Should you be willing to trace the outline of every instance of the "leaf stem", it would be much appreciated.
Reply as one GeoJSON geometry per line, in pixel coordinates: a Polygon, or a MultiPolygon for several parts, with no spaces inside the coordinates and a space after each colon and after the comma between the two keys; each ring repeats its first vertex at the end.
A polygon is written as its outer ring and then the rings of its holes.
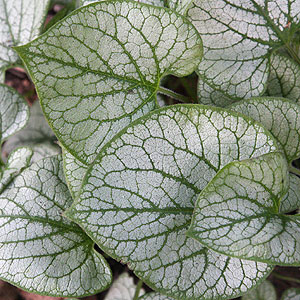
{"type": "Polygon", "coordinates": [[[282,275],[277,273],[278,272],[273,272],[272,275],[277,278],[280,279],[293,282],[300,283],[300,279],[295,278],[282,275]]]}
{"type": "Polygon", "coordinates": [[[177,93],[169,89],[160,86],[157,91],[158,91],[158,93],[168,96],[174,99],[184,103],[191,103],[191,99],[187,97],[177,93]]]}
{"type": "Polygon", "coordinates": [[[289,169],[290,172],[296,175],[300,176],[300,170],[299,169],[292,166],[290,166],[289,169]]]}
{"type": "Polygon", "coordinates": [[[144,281],[140,280],[139,281],[137,285],[133,299],[133,300],[137,300],[139,296],[141,288],[142,288],[143,282],[144,281]]]}

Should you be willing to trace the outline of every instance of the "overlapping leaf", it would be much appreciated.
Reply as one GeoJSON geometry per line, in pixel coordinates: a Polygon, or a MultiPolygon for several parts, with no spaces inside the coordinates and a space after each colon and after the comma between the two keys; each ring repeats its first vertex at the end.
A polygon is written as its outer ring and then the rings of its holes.
{"type": "Polygon", "coordinates": [[[300,294],[300,289],[298,288],[291,288],[287,290],[283,293],[281,300],[299,300],[300,294]]]}
{"type": "Polygon", "coordinates": [[[287,213],[291,212],[300,208],[300,178],[294,174],[290,173],[289,176],[289,190],[280,203],[280,207],[279,211],[282,213],[287,213]]]}
{"type": "Polygon", "coordinates": [[[242,297],[242,300],[276,300],[277,298],[276,291],[272,283],[271,282],[266,280],[260,286],[255,289],[252,290],[242,297]]]}
{"type": "Polygon", "coordinates": [[[4,192],[3,191],[9,184],[13,179],[15,177],[25,168],[29,166],[31,158],[33,154],[32,150],[24,147],[25,148],[19,148],[12,152],[9,157],[7,163],[3,169],[1,173],[0,184],[0,193],[4,192]]]}
{"type": "Polygon", "coordinates": [[[63,147],[63,156],[64,168],[64,172],[69,189],[70,192],[74,200],[75,199],[76,199],[80,191],[80,190],[82,183],[84,177],[88,168],[88,165],[81,162],[77,159],[69,152],[65,149],[63,147]]]}
{"type": "Polygon", "coordinates": [[[43,115],[38,101],[35,101],[30,110],[30,116],[25,128],[18,132],[13,136],[7,140],[3,147],[2,156],[5,161],[8,155],[12,150],[22,146],[28,146],[34,151],[31,163],[47,156],[55,155],[60,153],[60,147],[53,142],[57,139],[56,138],[53,132],[45,120],[43,115]]]}
{"type": "Polygon", "coordinates": [[[13,89],[5,85],[0,84],[0,107],[1,129],[2,136],[1,139],[2,141],[6,139],[24,127],[27,121],[29,116],[28,107],[23,98],[13,89]]]}
{"type": "Polygon", "coordinates": [[[265,97],[255,98],[242,101],[232,105],[230,109],[244,114],[263,124],[273,135],[281,145],[289,162],[290,162],[296,159],[300,156],[300,106],[292,101],[283,98],[265,97]]]}
{"type": "MultiPolygon", "coordinates": [[[[160,7],[164,7],[164,0],[135,0],[138,2],[144,3],[160,7]]],[[[79,6],[82,6],[90,4],[95,2],[99,2],[99,0],[80,0],[79,2],[79,6]]]]}
{"type": "Polygon", "coordinates": [[[62,217],[62,212],[71,205],[72,199],[65,182],[62,169],[62,160],[60,156],[54,156],[40,161],[32,165],[21,173],[13,182],[0,196],[0,277],[28,291],[56,296],[82,296],[96,293],[100,290],[107,288],[111,280],[111,274],[108,266],[102,257],[93,250],[93,243],[77,225],[62,217]]]}
{"type": "Polygon", "coordinates": [[[267,94],[271,96],[280,96],[285,97],[300,103],[300,65],[291,59],[285,56],[277,54],[273,54],[271,58],[271,63],[270,76],[268,82],[267,90],[267,94]]]}
{"type": "Polygon", "coordinates": [[[290,44],[293,39],[295,32],[299,29],[300,7],[297,1],[291,0],[265,1],[229,0],[209,0],[205,1],[199,0],[194,0],[192,7],[188,11],[188,16],[199,32],[203,40],[204,52],[204,57],[199,66],[198,71],[204,79],[212,88],[221,91],[224,95],[240,98],[247,98],[260,95],[264,92],[269,74],[269,58],[274,48],[285,47],[289,53],[297,57],[290,44]]]}
{"type": "Polygon", "coordinates": [[[169,7],[174,10],[183,15],[185,15],[185,14],[187,10],[191,5],[193,1],[194,0],[167,0],[168,4],[169,7]]]}
{"type": "Polygon", "coordinates": [[[194,71],[200,60],[202,53],[202,42],[196,30],[186,19],[172,11],[135,2],[114,0],[107,2],[93,3],[77,10],[36,40],[22,47],[16,49],[24,61],[35,83],[45,114],[58,138],[70,153],[83,162],[92,162],[100,148],[118,132],[134,120],[156,107],[156,94],[161,77],[168,74],[184,76],[194,71]]]}
{"type": "Polygon", "coordinates": [[[197,87],[197,95],[199,104],[209,105],[221,107],[225,107],[229,105],[234,103],[241,99],[228,98],[230,97],[226,96],[219,91],[214,89],[211,87],[203,80],[199,76],[197,87]]]}
{"type": "Polygon", "coordinates": [[[165,296],[161,294],[157,293],[149,293],[147,294],[146,294],[138,299],[139,300],[173,300],[175,299],[168,297],[170,296],[165,296]]]}
{"type": "Polygon", "coordinates": [[[261,156],[261,157],[240,162],[233,162],[224,167],[214,178],[201,193],[196,204],[192,222],[188,235],[197,239],[204,245],[216,251],[230,256],[266,262],[271,264],[290,265],[300,265],[300,220],[299,215],[290,216],[279,214],[280,201],[287,191],[288,187],[288,172],[286,160],[283,154],[276,152],[261,156]]]}
{"type": "MultiPolygon", "coordinates": [[[[119,276],[117,280],[115,280],[113,284],[110,288],[109,291],[104,300],[133,300],[137,286],[134,282],[132,277],[130,277],[128,273],[124,273],[119,276]]],[[[142,288],[139,295],[141,295],[142,296],[145,292],[142,288]]]]}
{"type": "Polygon", "coordinates": [[[261,126],[246,118],[229,111],[209,108],[198,105],[180,105],[160,109],[138,120],[113,139],[101,152],[87,173],[80,195],[66,214],[86,231],[106,253],[117,259],[128,263],[138,276],[154,289],[177,299],[209,299],[214,298],[227,299],[245,292],[263,279],[271,269],[265,264],[231,258],[209,250],[193,239],[185,236],[190,223],[195,201],[201,191],[215,175],[220,168],[232,161],[258,156],[278,149],[273,136],[261,126]]]}
{"type": "Polygon", "coordinates": [[[11,46],[18,46],[27,43],[38,35],[45,18],[50,0],[0,0],[0,72],[13,65],[18,61],[18,56],[11,46]]]}

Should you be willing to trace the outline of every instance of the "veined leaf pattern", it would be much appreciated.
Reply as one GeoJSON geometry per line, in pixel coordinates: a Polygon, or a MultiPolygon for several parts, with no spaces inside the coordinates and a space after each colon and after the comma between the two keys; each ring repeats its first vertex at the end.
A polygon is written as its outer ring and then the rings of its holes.
{"type": "Polygon", "coordinates": [[[262,127],[249,119],[229,111],[197,105],[178,105],[157,110],[136,121],[106,145],[88,171],[81,192],[70,209],[66,210],[66,215],[79,224],[97,243],[109,255],[128,264],[141,279],[154,289],[177,299],[213,298],[226,299],[240,295],[258,283],[273,269],[265,264],[230,258],[209,250],[193,239],[185,237],[191,219],[195,202],[200,192],[223,166],[232,161],[258,156],[278,149],[272,135],[262,127]]]}

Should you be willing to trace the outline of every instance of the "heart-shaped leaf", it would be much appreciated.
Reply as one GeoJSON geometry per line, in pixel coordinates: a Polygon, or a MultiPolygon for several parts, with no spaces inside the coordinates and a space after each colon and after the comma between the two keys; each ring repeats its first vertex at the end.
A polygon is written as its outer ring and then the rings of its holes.
{"type": "Polygon", "coordinates": [[[276,291],[272,283],[271,282],[266,280],[260,286],[255,289],[252,290],[242,297],[242,300],[276,300],[277,298],[276,291]]]}
{"type": "Polygon", "coordinates": [[[287,191],[288,187],[288,171],[286,158],[279,152],[262,155],[261,157],[240,162],[233,162],[224,167],[212,180],[201,193],[196,204],[191,226],[188,232],[189,236],[193,237],[211,249],[230,256],[282,265],[300,265],[300,219],[298,214],[292,216],[279,214],[280,201],[287,191]]]}
{"type": "Polygon", "coordinates": [[[23,98],[13,89],[5,85],[0,84],[0,113],[1,123],[2,141],[6,139],[24,127],[28,119],[29,115],[28,107],[23,98]]]}
{"type": "Polygon", "coordinates": [[[183,17],[169,10],[135,2],[119,0],[94,3],[76,10],[33,42],[17,48],[35,83],[46,117],[63,146],[80,161],[91,163],[99,150],[106,143],[118,132],[133,121],[156,107],[156,93],[159,89],[159,83],[162,77],[168,74],[179,76],[188,75],[196,69],[202,55],[202,42],[196,29],[183,17]]]}
{"type": "Polygon", "coordinates": [[[63,174],[62,160],[59,155],[39,161],[23,171],[0,196],[0,241],[0,278],[29,291],[48,295],[69,297],[73,296],[78,297],[93,294],[108,287],[111,281],[111,274],[108,266],[104,259],[93,248],[93,243],[77,225],[62,217],[62,212],[71,205],[72,199],[65,182],[63,174]]]}
{"type": "Polygon", "coordinates": [[[270,76],[268,81],[267,90],[267,94],[271,96],[280,96],[285,97],[300,103],[300,65],[298,64],[290,58],[279,54],[275,54],[271,56],[271,63],[270,76]]]}
{"type": "MultiPolygon", "coordinates": [[[[110,288],[109,291],[104,300],[133,300],[136,290],[137,286],[134,282],[132,277],[130,277],[128,273],[124,273],[119,276],[117,280],[115,280],[113,284],[110,288]]],[[[145,292],[142,288],[138,294],[142,296],[145,292]]]]}
{"type": "Polygon", "coordinates": [[[141,279],[154,289],[177,299],[210,299],[214,297],[226,299],[240,295],[259,282],[268,274],[271,268],[265,264],[231,258],[209,250],[193,239],[185,236],[191,220],[194,204],[200,192],[223,166],[234,160],[239,160],[258,156],[278,149],[274,137],[260,125],[245,117],[229,111],[197,105],[177,105],[157,110],[138,120],[119,134],[105,146],[86,174],[80,195],[66,214],[70,218],[79,224],[98,244],[109,255],[128,264],[141,279]]]}
{"type": "Polygon", "coordinates": [[[1,0],[0,3],[0,72],[15,64],[18,60],[18,56],[11,46],[18,46],[27,43],[38,35],[43,24],[49,6],[50,0],[1,0]]]}
{"type": "Polygon", "coordinates": [[[300,106],[294,102],[290,100],[282,98],[266,97],[262,97],[260,98],[256,98],[240,101],[230,106],[230,109],[244,114],[263,124],[273,135],[281,145],[286,155],[287,160],[290,162],[300,157],[300,106]]]}
{"type": "Polygon", "coordinates": [[[296,0],[267,1],[221,0],[195,0],[188,12],[188,17],[196,27],[203,39],[204,53],[203,61],[199,65],[198,71],[203,78],[212,88],[220,91],[227,96],[237,98],[246,98],[261,95],[265,90],[270,70],[269,65],[269,59],[273,50],[282,47],[300,64],[300,59],[291,46],[295,35],[300,27],[300,7],[296,0]]]}
{"type": "Polygon", "coordinates": [[[291,288],[287,290],[283,293],[281,300],[299,300],[300,294],[300,288],[291,288]]]}

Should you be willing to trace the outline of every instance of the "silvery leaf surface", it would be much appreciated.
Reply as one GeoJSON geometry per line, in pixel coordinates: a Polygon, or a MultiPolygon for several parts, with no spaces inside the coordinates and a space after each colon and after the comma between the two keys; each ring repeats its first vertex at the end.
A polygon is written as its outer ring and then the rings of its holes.
{"type": "Polygon", "coordinates": [[[29,148],[24,148],[26,147],[22,148],[19,148],[13,151],[10,155],[8,159],[7,163],[2,171],[0,182],[0,193],[4,192],[3,191],[9,184],[13,179],[15,177],[25,168],[29,166],[31,158],[33,154],[32,150],[29,148]]]}
{"type": "Polygon", "coordinates": [[[191,5],[193,1],[194,0],[167,0],[168,4],[168,8],[169,7],[174,10],[183,15],[187,14],[186,13],[186,12],[191,5]]]}
{"type": "Polygon", "coordinates": [[[221,107],[225,107],[229,105],[234,103],[239,100],[235,99],[231,97],[231,98],[223,94],[219,91],[215,89],[214,89],[210,86],[200,77],[198,79],[197,89],[197,93],[198,103],[201,104],[215,106],[221,107]]]}
{"type": "Polygon", "coordinates": [[[296,175],[289,173],[289,188],[287,193],[283,198],[280,203],[280,207],[279,211],[282,213],[288,213],[296,210],[300,208],[300,178],[296,175]]]}
{"type": "Polygon", "coordinates": [[[30,162],[34,162],[44,157],[49,156],[55,155],[60,153],[60,147],[53,142],[57,139],[56,138],[53,132],[47,123],[44,116],[42,112],[38,101],[35,101],[30,108],[30,116],[28,121],[25,127],[7,140],[3,146],[2,151],[3,160],[5,161],[10,152],[15,149],[19,147],[25,146],[29,146],[34,152],[30,162]]]}
{"type": "Polygon", "coordinates": [[[281,47],[289,49],[291,41],[296,31],[299,31],[300,21],[300,6],[298,1],[290,0],[257,1],[239,0],[195,0],[192,5],[187,14],[189,19],[195,26],[199,32],[203,41],[204,53],[204,57],[198,68],[199,73],[212,88],[221,91],[224,95],[231,96],[242,99],[260,95],[265,91],[270,69],[269,59],[273,50],[281,47]]]}
{"type": "Polygon", "coordinates": [[[298,288],[291,288],[287,290],[283,293],[281,300],[299,300],[300,296],[300,289],[298,288]]]}
{"type": "Polygon", "coordinates": [[[64,148],[63,149],[62,154],[64,166],[64,172],[66,179],[66,181],[73,199],[76,199],[80,191],[83,179],[87,171],[88,167],[88,165],[83,163],[77,159],[69,152],[64,148]]]}
{"type": "Polygon", "coordinates": [[[18,46],[29,42],[39,34],[47,12],[50,0],[0,0],[0,72],[15,64],[18,60],[18,55],[12,48],[12,46],[18,46]]]}
{"type": "Polygon", "coordinates": [[[267,97],[260,97],[258,98],[253,98],[241,101],[230,106],[229,109],[242,113],[250,117],[264,125],[266,129],[270,131],[280,144],[285,153],[288,163],[300,157],[300,106],[294,102],[285,98],[267,97]]]}
{"type": "Polygon", "coordinates": [[[6,139],[20,130],[24,127],[29,117],[29,111],[28,106],[22,96],[21,96],[13,89],[5,85],[0,84],[0,108],[1,128],[2,136],[1,141],[6,140],[6,139]]]}
{"type": "Polygon", "coordinates": [[[174,300],[174,298],[171,298],[168,296],[163,295],[159,293],[151,292],[153,293],[148,293],[143,296],[137,299],[140,300],[174,300]]]}
{"type": "Polygon", "coordinates": [[[241,300],[277,300],[276,290],[275,289],[273,285],[270,281],[266,280],[259,286],[255,289],[252,290],[243,296],[241,300]]]}
{"type": "Polygon", "coordinates": [[[225,110],[197,105],[177,105],[159,109],[134,122],[120,133],[104,147],[86,174],[80,193],[71,208],[66,211],[66,215],[81,226],[96,243],[109,255],[128,264],[138,277],[155,290],[177,299],[210,299],[214,298],[225,299],[236,297],[253,287],[266,277],[272,268],[266,264],[232,258],[209,250],[193,239],[185,235],[190,224],[195,202],[199,194],[220,169],[231,161],[255,157],[279,149],[273,136],[260,125],[244,116],[225,110]]]}
{"type": "MultiPolygon", "coordinates": [[[[128,273],[122,273],[113,283],[104,299],[105,300],[133,300],[135,293],[137,285],[134,282],[132,277],[130,277],[128,273]]],[[[141,289],[139,295],[142,295],[141,296],[145,293],[144,289],[141,289]]]]}
{"type": "Polygon", "coordinates": [[[215,251],[234,257],[281,265],[300,265],[300,220],[299,215],[285,215],[279,213],[280,202],[288,189],[288,166],[284,155],[279,152],[264,154],[260,157],[239,162],[233,162],[224,167],[212,180],[201,193],[197,201],[191,225],[187,234],[196,239],[206,246],[215,251]]]}
{"type": "Polygon", "coordinates": [[[276,96],[285,97],[295,101],[295,102],[300,103],[300,66],[290,58],[276,53],[271,56],[271,60],[270,65],[271,65],[269,78],[266,93],[271,96],[276,96]]]}
{"type": "MultiPolygon", "coordinates": [[[[164,0],[135,0],[138,2],[144,3],[160,7],[164,7],[165,6],[164,4],[164,0]]],[[[99,2],[101,2],[98,0],[79,0],[79,6],[84,6],[92,3],[99,2]]]]}
{"type": "Polygon", "coordinates": [[[112,1],[95,3],[79,8],[34,41],[16,49],[27,67],[37,89],[45,115],[59,140],[68,151],[83,163],[91,163],[100,149],[118,132],[133,121],[157,107],[156,95],[161,78],[166,75],[184,76],[194,72],[202,56],[202,41],[196,29],[183,17],[170,10],[130,1],[112,1]]]}
{"type": "Polygon", "coordinates": [[[93,250],[93,243],[79,227],[62,216],[63,211],[71,205],[72,199],[65,182],[63,174],[62,160],[61,156],[54,156],[39,161],[33,164],[16,177],[0,196],[0,278],[26,290],[31,292],[60,297],[77,297],[94,294],[108,287],[111,281],[111,272],[103,257],[93,250]]]}

